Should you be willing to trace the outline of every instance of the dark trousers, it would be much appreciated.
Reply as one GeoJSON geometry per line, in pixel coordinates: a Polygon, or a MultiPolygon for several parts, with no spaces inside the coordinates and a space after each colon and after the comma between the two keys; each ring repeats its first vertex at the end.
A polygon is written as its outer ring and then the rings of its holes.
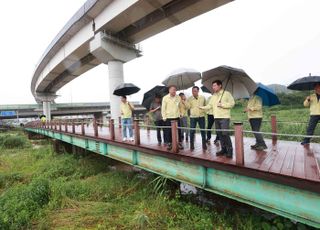
{"type": "MultiPolygon", "coordinates": [[[[259,132],[261,127],[262,122],[262,118],[252,118],[250,119],[249,120],[249,121],[252,131],[257,132],[259,132]]],[[[254,133],[255,138],[256,140],[256,144],[259,145],[264,146],[266,145],[264,140],[262,134],[258,133],[254,133]]]]}
{"type": "MultiPolygon", "coordinates": [[[[164,139],[168,141],[168,143],[172,143],[172,133],[171,128],[165,128],[164,131],[164,139]]],[[[182,127],[180,125],[180,119],[178,118],[169,118],[168,120],[167,118],[165,122],[164,120],[164,126],[171,126],[171,121],[175,121],[174,120],[178,122],[178,127],[182,127]]],[[[181,142],[182,142],[182,140],[181,129],[178,129],[178,141],[181,142]]]]}
{"type": "MultiPolygon", "coordinates": [[[[207,120],[208,119],[207,129],[213,129],[212,128],[215,120],[213,115],[208,114],[207,120]]],[[[207,131],[207,140],[211,140],[212,132],[211,130],[209,131],[207,131]]],[[[216,133],[216,137],[215,140],[219,140],[219,138],[217,134],[216,133]]]]}
{"type": "MultiPolygon", "coordinates": [[[[231,140],[230,135],[228,131],[217,131],[217,135],[219,136],[221,145],[221,150],[226,153],[228,154],[232,154],[233,153],[233,149],[231,140]]],[[[215,125],[216,129],[229,129],[230,127],[230,119],[226,118],[216,118],[215,121],[215,125]]]]}
{"type": "MultiPolygon", "coordinates": [[[[205,118],[203,117],[196,117],[198,118],[191,117],[190,120],[190,128],[191,126],[190,135],[190,140],[193,144],[194,142],[195,130],[192,129],[197,127],[197,122],[200,128],[201,129],[205,129],[205,118]]],[[[203,130],[199,131],[201,132],[202,142],[205,142],[206,138],[205,131],[203,130]]]]}
{"type": "MultiPolygon", "coordinates": [[[[313,135],[314,133],[314,131],[317,125],[320,120],[320,115],[311,115],[309,121],[309,123],[307,129],[307,135],[313,135]]],[[[304,142],[307,143],[309,143],[311,138],[306,138],[308,137],[304,138],[304,142]]]]}
{"type": "Polygon", "coordinates": [[[157,139],[160,144],[162,142],[161,131],[162,129],[163,135],[163,139],[166,144],[167,142],[167,141],[165,137],[163,128],[159,128],[162,126],[164,126],[164,121],[162,120],[157,120],[156,122],[155,120],[155,125],[159,127],[157,129],[156,127],[157,135],[157,139]]]}

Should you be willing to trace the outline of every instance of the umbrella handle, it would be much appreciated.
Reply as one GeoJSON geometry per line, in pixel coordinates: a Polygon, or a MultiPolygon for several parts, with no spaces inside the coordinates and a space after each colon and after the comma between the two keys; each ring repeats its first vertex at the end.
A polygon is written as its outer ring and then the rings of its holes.
{"type": "Polygon", "coordinates": [[[223,90],[223,92],[220,98],[219,103],[221,103],[222,98],[225,92],[225,90],[228,85],[230,78],[231,74],[229,73],[228,79],[226,84],[223,90]]]}

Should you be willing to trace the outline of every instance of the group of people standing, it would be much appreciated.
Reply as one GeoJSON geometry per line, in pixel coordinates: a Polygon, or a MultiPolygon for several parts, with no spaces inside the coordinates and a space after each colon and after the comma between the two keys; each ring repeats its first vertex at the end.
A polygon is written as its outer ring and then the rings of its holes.
{"type": "MultiPolygon", "coordinates": [[[[171,121],[177,121],[178,125],[178,148],[183,149],[182,141],[188,142],[190,137],[190,150],[195,150],[195,133],[197,125],[199,126],[202,140],[202,149],[207,151],[207,145],[211,143],[212,127],[215,122],[216,136],[213,144],[221,145],[221,150],[215,153],[218,156],[225,156],[232,159],[233,153],[233,147],[229,132],[230,127],[231,111],[235,104],[235,101],[231,93],[222,88],[222,83],[220,80],[212,81],[212,88],[213,94],[206,100],[204,96],[199,94],[199,87],[196,86],[192,87],[192,95],[187,99],[183,92],[177,95],[177,87],[173,85],[168,87],[169,93],[162,98],[160,95],[156,95],[154,100],[151,105],[149,112],[153,114],[154,120],[157,127],[157,138],[159,146],[163,142],[167,147],[168,152],[172,149],[172,144],[171,121]],[[163,129],[163,135],[160,134],[163,129]]],[[[262,109],[262,99],[254,93],[250,98],[244,111],[248,115],[248,119],[252,130],[256,140],[255,144],[250,147],[255,150],[263,150],[267,148],[266,144],[260,130],[263,116],[262,109]]],[[[311,135],[313,134],[317,124],[320,120],[320,83],[314,87],[315,93],[308,97],[304,102],[304,107],[310,107],[310,118],[307,130],[307,137],[303,140],[302,145],[309,144],[311,135]]],[[[133,141],[132,122],[132,113],[135,107],[129,101],[128,103],[126,96],[122,96],[120,105],[121,115],[123,141],[133,141]]]]}
{"type": "MultiPolygon", "coordinates": [[[[154,116],[155,123],[157,127],[157,135],[158,143],[160,146],[163,140],[166,145],[168,150],[172,150],[172,139],[170,126],[172,121],[177,121],[178,125],[178,145],[179,149],[183,149],[182,141],[188,141],[190,135],[190,150],[195,150],[195,133],[197,125],[199,126],[202,140],[202,149],[207,151],[207,146],[211,141],[212,127],[214,123],[217,131],[214,143],[218,144],[219,141],[222,149],[215,154],[218,156],[225,156],[232,159],[233,153],[233,148],[229,132],[230,126],[231,110],[235,104],[233,96],[227,91],[222,88],[222,83],[219,79],[212,83],[212,89],[214,93],[206,100],[204,96],[199,94],[199,87],[196,86],[192,87],[192,95],[187,99],[183,92],[177,95],[177,86],[169,86],[169,93],[161,99],[159,95],[156,96],[154,102],[151,104],[150,111],[154,116]],[[161,135],[161,126],[166,126],[163,129],[163,139],[161,135]],[[188,126],[188,116],[190,121],[188,126]],[[207,127],[206,124],[206,116],[207,118],[207,127]]],[[[253,130],[259,132],[262,120],[262,100],[257,96],[253,96],[249,101],[245,110],[248,114],[249,120],[253,130]]],[[[257,143],[251,147],[259,150],[267,148],[261,134],[255,134],[257,143]]]]}

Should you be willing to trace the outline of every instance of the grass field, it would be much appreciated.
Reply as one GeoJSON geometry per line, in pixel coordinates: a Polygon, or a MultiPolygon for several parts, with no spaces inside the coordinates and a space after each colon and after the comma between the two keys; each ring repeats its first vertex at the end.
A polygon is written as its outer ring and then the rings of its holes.
{"type": "Polygon", "coordinates": [[[92,153],[86,156],[66,154],[55,154],[47,141],[29,142],[21,132],[6,135],[0,134],[0,140],[13,138],[15,144],[5,148],[2,141],[0,155],[0,229],[308,229],[303,224],[294,224],[289,220],[266,213],[244,205],[236,204],[229,200],[217,196],[213,198],[213,205],[195,202],[193,197],[181,195],[175,183],[148,173],[129,170],[121,170],[106,158],[92,153]]]}

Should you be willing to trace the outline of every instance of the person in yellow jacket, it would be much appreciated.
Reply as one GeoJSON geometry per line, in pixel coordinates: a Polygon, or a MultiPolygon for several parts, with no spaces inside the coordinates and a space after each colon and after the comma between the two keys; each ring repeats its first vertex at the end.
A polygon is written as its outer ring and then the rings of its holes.
{"type": "MultiPolygon", "coordinates": [[[[181,98],[177,95],[176,96],[177,87],[173,85],[168,87],[169,89],[169,94],[163,97],[162,102],[161,112],[164,123],[164,126],[171,126],[171,121],[172,121],[176,120],[178,123],[178,127],[182,127],[180,125],[180,109],[179,107],[181,102],[181,98]]],[[[166,128],[164,129],[165,139],[168,140],[168,145],[167,149],[169,152],[172,148],[172,135],[171,130],[170,128],[166,128]]],[[[182,142],[181,133],[181,129],[178,129],[178,139],[179,143],[178,145],[179,149],[183,149],[183,147],[181,143],[182,142]]]]}
{"type": "MultiPolygon", "coordinates": [[[[207,144],[211,145],[210,144],[212,134],[212,130],[211,130],[214,124],[214,119],[213,110],[211,109],[210,108],[207,112],[207,130],[208,128],[207,135],[207,140],[206,138],[207,144]]],[[[216,137],[214,141],[214,144],[218,145],[219,138],[217,134],[216,137]]],[[[212,96],[212,94],[206,101],[206,105],[208,105],[210,100],[212,96]]]]}
{"type": "MultiPolygon", "coordinates": [[[[254,94],[249,98],[249,99],[246,107],[244,111],[245,112],[247,113],[249,121],[252,131],[259,132],[261,127],[263,115],[262,108],[262,99],[258,96],[254,94]]],[[[258,133],[254,133],[254,134],[256,141],[255,145],[251,145],[251,148],[257,150],[262,150],[267,149],[267,147],[263,138],[262,134],[258,133]]]]}
{"type": "MultiPolygon", "coordinates": [[[[194,143],[195,129],[198,123],[200,129],[205,129],[205,117],[206,111],[203,110],[199,108],[201,106],[205,106],[206,102],[206,101],[204,97],[205,96],[199,95],[199,87],[195,85],[192,89],[192,94],[185,103],[187,108],[190,109],[190,129],[191,127],[190,134],[190,149],[194,151],[194,143]]],[[[200,133],[201,133],[202,141],[202,149],[205,150],[207,149],[206,140],[206,134],[204,130],[201,130],[200,133]]]]}
{"type": "Polygon", "coordinates": [[[125,96],[121,96],[120,110],[121,114],[122,131],[123,141],[125,141],[128,139],[127,130],[129,134],[129,141],[133,141],[133,134],[132,113],[134,109],[134,108],[133,104],[127,101],[127,97],[125,96]]]}
{"type": "MultiPolygon", "coordinates": [[[[307,97],[304,102],[304,106],[306,107],[310,107],[310,116],[309,123],[307,129],[307,135],[310,136],[314,134],[314,131],[317,125],[320,120],[320,83],[319,83],[317,84],[316,84],[314,89],[315,93],[307,97]]],[[[310,143],[310,137],[306,137],[301,143],[302,145],[306,145],[310,143]]]]}
{"type": "MultiPolygon", "coordinates": [[[[222,89],[222,83],[219,79],[212,82],[212,88],[214,93],[209,102],[208,105],[199,108],[206,109],[212,109],[215,119],[215,129],[221,129],[225,130],[230,128],[231,109],[234,107],[235,103],[234,99],[230,92],[222,89]]],[[[217,156],[221,156],[224,155],[228,158],[232,158],[233,154],[233,149],[231,140],[230,135],[228,131],[217,131],[217,135],[219,136],[221,144],[221,150],[216,153],[217,156]]]]}
{"type": "MultiPolygon", "coordinates": [[[[187,104],[182,102],[186,102],[186,98],[185,94],[181,92],[182,93],[179,93],[180,98],[182,103],[179,104],[180,114],[180,121],[181,127],[183,127],[187,128],[188,126],[188,109],[186,105],[187,104]]],[[[189,130],[187,129],[182,129],[181,132],[181,138],[183,142],[184,137],[184,135],[186,140],[188,143],[189,130]]]]}
{"type": "Polygon", "coordinates": [[[46,123],[46,116],[45,115],[41,115],[40,118],[40,119],[43,125],[44,124],[46,123]]]}

